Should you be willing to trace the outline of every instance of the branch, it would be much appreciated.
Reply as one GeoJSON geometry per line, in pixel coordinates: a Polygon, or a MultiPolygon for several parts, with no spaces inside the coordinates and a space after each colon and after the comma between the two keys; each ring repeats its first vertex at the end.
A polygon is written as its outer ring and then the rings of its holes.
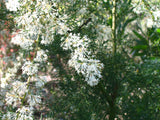
{"type": "MultiPolygon", "coordinates": [[[[87,25],[92,19],[90,18],[88,18],[83,24],[78,27],[78,31],[81,31],[83,26],[87,25]]],[[[69,33],[73,32],[74,30],[70,31],[66,31],[69,33]]]]}
{"type": "Polygon", "coordinates": [[[88,19],[80,26],[78,30],[81,30],[83,26],[87,25],[92,19],[90,18],[88,19]]]}

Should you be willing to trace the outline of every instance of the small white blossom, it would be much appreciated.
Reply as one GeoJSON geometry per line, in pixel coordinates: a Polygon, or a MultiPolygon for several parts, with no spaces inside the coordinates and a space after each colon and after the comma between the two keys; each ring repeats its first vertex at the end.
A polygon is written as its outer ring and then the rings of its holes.
{"type": "Polygon", "coordinates": [[[66,24],[62,22],[58,22],[57,25],[58,23],[58,27],[57,31],[58,29],[57,33],[62,34],[60,35],[66,34],[69,29],[66,25],[66,24]]]}
{"type": "Polygon", "coordinates": [[[12,105],[13,108],[17,106],[18,103],[19,105],[20,100],[21,102],[20,96],[19,96],[15,93],[14,92],[8,93],[7,91],[5,100],[7,105],[12,105]]]}
{"type": "Polygon", "coordinates": [[[34,42],[34,40],[29,39],[25,38],[22,34],[17,34],[16,36],[11,39],[11,43],[16,44],[14,45],[19,45],[20,47],[24,49],[29,50],[33,49],[33,46],[32,46],[34,42]]]}
{"type": "Polygon", "coordinates": [[[21,97],[22,99],[24,95],[27,91],[28,93],[28,90],[25,82],[16,81],[10,85],[12,85],[12,90],[11,91],[6,93],[6,99],[5,97],[6,103],[6,104],[11,105],[13,105],[13,107],[17,107],[15,106],[21,102],[21,97]]]}
{"type": "Polygon", "coordinates": [[[1,88],[4,88],[8,85],[7,80],[6,78],[1,78],[1,80],[0,78],[1,82],[0,85],[1,83],[1,88]]]}
{"type": "Polygon", "coordinates": [[[27,83],[25,82],[15,81],[12,85],[13,89],[13,93],[14,92],[21,97],[27,92],[28,92],[27,85],[27,83]]]}
{"type": "Polygon", "coordinates": [[[31,63],[33,62],[27,61],[26,61],[22,67],[23,74],[32,75],[36,74],[38,72],[38,68],[39,64],[34,63],[36,64],[31,63]]]}
{"type": "Polygon", "coordinates": [[[36,59],[35,57],[34,60],[35,61],[39,62],[43,62],[47,61],[48,57],[46,53],[46,51],[42,50],[41,50],[37,51],[36,59]]]}
{"type": "Polygon", "coordinates": [[[88,44],[90,41],[85,35],[83,38],[80,38],[80,35],[78,35],[70,33],[63,43],[62,45],[63,49],[67,50],[70,49],[72,50],[74,48],[87,48],[88,44]]]}
{"type": "Polygon", "coordinates": [[[150,18],[149,20],[148,18],[146,24],[148,28],[151,28],[154,24],[153,19],[150,18]]]}
{"type": "Polygon", "coordinates": [[[142,13],[146,11],[144,3],[143,4],[142,0],[133,0],[132,3],[133,8],[134,7],[133,11],[138,14],[142,13]]]}
{"type": "Polygon", "coordinates": [[[17,10],[20,6],[19,0],[7,0],[6,3],[7,10],[8,9],[11,11],[17,11],[17,10]]]}
{"type": "Polygon", "coordinates": [[[29,95],[28,98],[27,102],[28,102],[30,106],[35,106],[41,103],[41,97],[38,95],[29,95]]]}
{"type": "Polygon", "coordinates": [[[157,10],[153,12],[154,20],[154,26],[159,27],[160,27],[160,10],[157,10]]]}
{"type": "Polygon", "coordinates": [[[22,108],[18,108],[17,112],[16,110],[18,117],[18,119],[16,120],[33,120],[33,108],[31,107],[25,107],[23,106],[22,108]]]}
{"type": "Polygon", "coordinates": [[[16,113],[12,112],[7,112],[7,113],[3,115],[2,120],[15,120],[16,118],[16,113]]]}

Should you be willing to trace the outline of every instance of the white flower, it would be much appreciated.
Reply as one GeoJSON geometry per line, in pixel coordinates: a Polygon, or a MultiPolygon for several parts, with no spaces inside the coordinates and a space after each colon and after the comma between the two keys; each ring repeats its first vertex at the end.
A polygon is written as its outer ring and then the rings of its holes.
{"type": "Polygon", "coordinates": [[[1,88],[4,88],[8,85],[7,80],[6,78],[2,78],[0,79],[1,81],[1,88]]]}
{"type": "Polygon", "coordinates": [[[6,99],[5,97],[6,104],[11,105],[14,107],[18,106],[16,105],[19,104],[20,104],[21,100],[22,97],[23,99],[23,95],[24,96],[27,91],[28,93],[28,90],[25,82],[15,81],[15,82],[11,84],[12,87],[11,91],[6,93],[6,99]]]}
{"type": "Polygon", "coordinates": [[[42,50],[41,50],[37,51],[36,59],[35,57],[34,60],[35,61],[39,62],[43,62],[47,61],[48,57],[46,53],[46,51],[42,50]]]}
{"type": "Polygon", "coordinates": [[[88,47],[88,43],[91,41],[85,36],[82,38],[81,39],[79,33],[78,35],[70,33],[63,43],[62,45],[63,49],[67,50],[70,49],[72,50],[74,48],[87,48],[88,47]]]}
{"type": "Polygon", "coordinates": [[[27,107],[23,106],[22,108],[18,108],[17,112],[16,110],[18,118],[17,120],[33,120],[33,108],[31,107],[27,107]]]}
{"type": "Polygon", "coordinates": [[[25,82],[15,81],[12,85],[13,89],[13,93],[14,92],[21,97],[27,92],[28,92],[27,85],[27,83],[25,82]]]}
{"type": "Polygon", "coordinates": [[[143,4],[142,0],[133,0],[132,3],[133,8],[134,7],[133,11],[138,14],[142,13],[146,11],[144,3],[143,4]]]}
{"type": "Polygon", "coordinates": [[[16,118],[16,113],[11,112],[7,112],[7,114],[4,114],[2,118],[2,120],[15,120],[16,118]]]}
{"type": "Polygon", "coordinates": [[[62,35],[68,33],[66,32],[70,29],[66,26],[66,24],[62,22],[58,22],[57,25],[58,23],[58,31],[57,32],[62,35]]]}
{"type": "Polygon", "coordinates": [[[156,22],[158,20],[160,20],[160,10],[156,10],[158,11],[154,11],[153,14],[155,18],[156,22]]]}
{"type": "Polygon", "coordinates": [[[160,10],[157,10],[153,12],[154,18],[154,24],[156,27],[160,27],[160,10]]]}
{"type": "Polygon", "coordinates": [[[28,61],[26,61],[22,67],[23,74],[32,75],[36,74],[38,72],[38,68],[39,64],[34,63],[34,65],[32,62],[28,61]]]}
{"type": "Polygon", "coordinates": [[[18,26],[23,25],[23,26],[27,26],[27,27],[31,25],[29,24],[32,24],[34,18],[32,17],[35,17],[34,13],[31,14],[31,12],[29,12],[25,13],[25,14],[15,18],[16,23],[17,21],[18,26]]]}
{"type": "Polygon", "coordinates": [[[41,97],[38,95],[29,95],[28,98],[27,102],[28,102],[30,106],[35,106],[41,103],[41,97]]]}
{"type": "MultiPolygon", "coordinates": [[[[66,39],[63,44],[63,49],[68,50],[68,49],[72,49],[73,45],[75,44],[76,46],[76,42],[77,44],[79,40],[80,42],[80,37],[78,35],[70,33],[68,37],[66,39]]],[[[75,47],[75,46],[74,45],[74,47],[75,47]]]]}
{"type": "Polygon", "coordinates": [[[17,94],[13,92],[9,93],[7,91],[5,100],[7,105],[12,105],[13,108],[16,107],[20,100],[20,98],[17,94]]]}
{"type": "Polygon", "coordinates": [[[32,46],[34,42],[34,40],[29,39],[25,38],[22,34],[17,34],[16,36],[11,39],[11,43],[16,44],[14,45],[18,45],[22,48],[26,50],[30,50],[34,48],[32,46]]]}
{"type": "Polygon", "coordinates": [[[87,78],[86,79],[87,83],[91,86],[94,86],[98,84],[99,80],[94,77],[96,76],[92,75],[87,78]]]}
{"type": "Polygon", "coordinates": [[[146,23],[148,28],[151,28],[154,24],[154,23],[152,19],[147,19],[147,23],[146,23]]]}
{"type": "Polygon", "coordinates": [[[20,0],[7,0],[6,5],[7,9],[9,9],[11,11],[17,11],[18,7],[19,9],[20,3],[18,1],[20,0]]]}
{"type": "MultiPolygon", "coordinates": [[[[47,45],[53,42],[54,40],[54,32],[55,32],[53,28],[49,26],[46,25],[45,27],[45,31],[43,32],[42,33],[41,40],[42,38],[41,43],[42,44],[47,45]]],[[[52,19],[51,17],[50,19],[52,19]]]]}

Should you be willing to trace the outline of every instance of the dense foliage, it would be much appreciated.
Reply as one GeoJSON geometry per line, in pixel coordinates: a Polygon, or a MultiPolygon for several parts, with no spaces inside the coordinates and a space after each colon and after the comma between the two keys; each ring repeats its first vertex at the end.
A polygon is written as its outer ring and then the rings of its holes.
{"type": "Polygon", "coordinates": [[[1,93],[0,92],[1,119],[6,120],[23,120],[44,119],[83,120],[102,120],[104,119],[113,120],[117,119],[122,120],[158,120],[160,116],[159,109],[160,111],[160,85],[159,81],[160,77],[160,70],[159,72],[160,62],[159,55],[160,50],[159,46],[160,36],[160,0],[154,0],[151,1],[141,0],[54,0],[9,0],[1,5],[1,9],[2,13],[1,22],[4,26],[1,30],[8,29],[12,32],[11,40],[6,38],[2,38],[1,48],[8,45],[8,51],[1,49],[0,54],[2,63],[0,67],[1,93]],[[5,21],[9,21],[10,25],[5,29],[5,21]],[[9,50],[13,54],[6,55],[9,50]]]}

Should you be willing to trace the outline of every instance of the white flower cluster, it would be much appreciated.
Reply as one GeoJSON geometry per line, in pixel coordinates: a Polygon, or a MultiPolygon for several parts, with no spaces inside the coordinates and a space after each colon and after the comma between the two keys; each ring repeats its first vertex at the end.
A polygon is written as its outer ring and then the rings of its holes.
{"type": "Polygon", "coordinates": [[[11,113],[9,112],[3,116],[4,119],[8,119],[12,118],[16,119],[17,118],[19,120],[25,120],[27,119],[32,120],[33,118],[33,107],[36,106],[36,105],[41,103],[41,97],[38,95],[30,94],[26,93],[28,92],[27,85],[27,84],[28,83],[24,82],[17,81],[13,83],[13,87],[11,93],[7,92],[6,97],[6,104],[8,105],[12,105],[12,107],[16,107],[21,105],[21,101],[22,102],[25,95],[27,95],[27,102],[29,105],[28,107],[24,106],[18,108],[16,112],[17,113],[11,113]]]}
{"type": "Polygon", "coordinates": [[[145,2],[149,5],[146,6],[145,4],[144,1],[141,0],[133,0],[132,2],[132,6],[134,7],[133,11],[138,14],[145,13],[146,19],[146,24],[148,28],[153,27],[151,26],[160,27],[160,7],[156,6],[159,4],[160,5],[158,0],[156,1],[157,0],[151,1],[145,1],[145,2]],[[152,6],[152,8],[151,8],[148,6],[152,6]],[[149,8],[147,9],[146,7],[147,7],[149,8]],[[156,3],[158,4],[155,4],[156,3]]]}
{"type": "MultiPolygon", "coordinates": [[[[18,71],[22,64],[18,62],[22,61],[23,60],[19,58],[23,56],[19,56],[19,57],[17,57],[17,61],[14,61],[14,67],[12,68],[8,68],[7,72],[5,73],[3,73],[3,77],[0,79],[1,81],[1,91],[0,95],[2,96],[2,100],[0,97],[0,102],[6,105],[9,105],[13,107],[14,109],[17,108],[16,112],[7,112],[7,113],[3,115],[2,119],[5,120],[7,119],[12,120],[16,119],[19,120],[23,120],[27,119],[32,120],[33,114],[33,107],[36,106],[41,103],[41,97],[38,95],[31,93],[32,89],[28,89],[29,81],[30,81],[30,77],[26,80],[28,81],[20,81],[21,78],[19,76],[19,79],[16,79],[16,75],[18,71]],[[28,107],[27,105],[23,106],[22,101],[26,100],[28,104],[28,107]]],[[[32,65],[30,64],[32,63],[28,62],[24,65],[32,65]]],[[[45,82],[46,79],[44,79],[46,77],[41,77],[41,80],[42,78],[45,82]]]]}
{"type": "Polygon", "coordinates": [[[9,9],[11,11],[17,11],[17,9],[18,9],[20,5],[18,1],[20,0],[6,0],[6,5],[7,9],[9,9]]]}
{"type": "Polygon", "coordinates": [[[133,0],[132,3],[133,8],[134,7],[133,11],[138,14],[142,13],[146,11],[145,6],[142,1],[143,0],[133,0]]]}
{"type": "Polygon", "coordinates": [[[17,95],[16,94],[16,93],[11,92],[7,92],[5,97],[7,98],[5,99],[6,101],[7,106],[8,105],[12,105],[13,108],[17,106],[18,104],[19,106],[19,101],[21,101],[19,96],[17,95]]]}
{"type": "Polygon", "coordinates": [[[32,41],[37,41],[39,34],[41,35],[41,39],[40,43],[46,45],[47,45],[53,42],[54,40],[54,34],[65,34],[69,29],[65,23],[67,16],[65,15],[58,15],[58,11],[57,9],[53,9],[53,6],[56,6],[56,1],[52,6],[48,0],[37,0],[37,2],[30,2],[31,5],[32,3],[35,7],[34,9],[33,6],[28,6],[28,4],[21,3],[20,5],[27,9],[23,10],[25,11],[21,11],[21,16],[15,18],[15,22],[16,21],[18,26],[23,26],[24,32],[22,33],[27,35],[25,36],[31,36],[27,39],[32,39],[32,41]],[[33,9],[35,10],[32,10],[33,9]],[[27,10],[29,11],[26,11],[27,10]]]}
{"type": "Polygon", "coordinates": [[[21,34],[23,33],[20,33],[18,34],[14,37],[11,39],[11,43],[16,44],[14,45],[18,45],[23,49],[28,50],[32,50],[33,48],[33,46],[34,40],[28,39],[23,35],[21,34]]]}
{"type": "Polygon", "coordinates": [[[58,34],[62,35],[68,33],[66,32],[70,30],[70,29],[66,23],[68,18],[69,17],[65,14],[61,15],[59,15],[59,19],[57,20],[56,27],[54,27],[58,34]]]}
{"type": "Polygon", "coordinates": [[[47,53],[46,55],[46,51],[42,50],[38,50],[37,53],[36,58],[35,56],[34,61],[39,62],[46,62],[48,58],[47,53]]]}
{"type": "Polygon", "coordinates": [[[153,12],[154,20],[153,19],[154,24],[152,25],[159,27],[160,27],[160,9],[158,10],[157,10],[153,12]]]}
{"type": "Polygon", "coordinates": [[[10,85],[11,87],[14,82],[14,77],[15,77],[19,67],[21,66],[21,63],[17,62],[14,61],[14,67],[13,68],[9,68],[5,71],[2,72],[2,76],[0,76],[0,87],[1,91],[0,95],[3,96],[4,99],[6,95],[6,92],[8,92],[10,87],[10,85]]]}
{"type": "Polygon", "coordinates": [[[12,92],[17,93],[18,96],[22,96],[27,92],[28,92],[27,86],[26,82],[15,81],[12,85],[13,89],[12,92]]]}
{"type": "Polygon", "coordinates": [[[23,74],[28,74],[26,75],[31,76],[37,73],[38,71],[38,65],[40,64],[33,63],[29,61],[26,61],[22,67],[23,74]]]}
{"type": "Polygon", "coordinates": [[[1,78],[1,88],[5,88],[7,84],[7,79],[5,78],[1,78]]]}
{"type": "Polygon", "coordinates": [[[153,14],[152,15],[148,15],[149,17],[147,18],[147,21],[146,24],[148,28],[151,28],[152,26],[155,26],[155,27],[160,27],[160,9],[159,10],[152,11],[153,14]],[[152,16],[153,15],[153,16],[152,16]]]}
{"type": "MultiPolygon", "coordinates": [[[[14,74],[16,70],[16,67],[14,71],[14,69],[9,69],[13,71],[12,72],[8,71],[9,72],[5,74],[5,77],[3,77],[0,79],[1,81],[1,88],[5,88],[9,83],[11,81],[11,77],[15,76],[15,74],[14,74]]],[[[2,72],[2,74],[3,74],[3,73],[2,72]]]]}
{"type": "Polygon", "coordinates": [[[18,118],[17,120],[33,120],[33,108],[32,107],[28,107],[22,106],[24,107],[20,108],[15,112],[19,113],[17,114],[18,118]]]}
{"type": "Polygon", "coordinates": [[[13,107],[17,107],[15,106],[20,105],[21,101],[21,98],[26,94],[24,93],[28,92],[27,86],[26,82],[15,81],[12,85],[12,89],[11,92],[7,92],[6,96],[6,100],[5,98],[7,105],[13,105],[13,107]]]}
{"type": "Polygon", "coordinates": [[[41,99],[40,95],[36,94],[33,93],[32,88],[33,87],[29,87],[30,83],[30,82],[35,81],[35,85],[37,89],[37,91],[43,87],[47,80],[47,76],[39,76],[38,73],[38,68],[41,64],[43,62],[47,62],[48,57],[46,53],[47,51],[40,49],[37,45],[37,43],[41,42],[39,43],[46,45],[51,43],[54,39],[54,35],[57,31],[58,34],[62,34],[68,30],[67,26],[64,30],[58,30],[65,27],[63,27],[64,24],[59,25],[61,20],[62,21],[63,21],[63,17],[56,21],[57,14],[57,10],[54,10],[52,5],[46,0],[37,0],[36,2],[25,0],[20,0],[19,4],[19,8],[21,11],[19,16],[14,19],[16,21],[17,25],[22,27],[22,28],[15,37],[12,38],[11,42],[16,45],[20,46],[22,50],[30,51],[34,51],[35,56],[34,54],[32,61],[28,60],[25,59],[26,55],[22,55],[20,60],[23,64],[21,65],[22,73],[21,77],[17,80],[13,78],[13,83],[12,84],[6,83],[8,82],[4,77],[3,82],[4,83],[0,85],[4,88],[8,85],[13,86],[8,91],[5,96],[5,100],[7,105],[12,105],[12,107],[14,107],[18,108],[15,113],[13,113],[9,112],[2,117],[5,119],[11,119],[9,118],[20,120],[25,120],[27,119],[32,120],[33,118],[33,108],[41,103],[41,99]],[[25,81],[23,82],[19,81],[21,80],[23,75],[27,76],[25,81]],[[27,103],[27,105],[23,104],[24,99],[27,103]],[[24,9],[20,8],[22,7],[26,9],[24,9]],[[35,6],[35,8],[32,7],[35,6]]]}
{"type": "Polygon", "coordinates": [[[98,84],[99,80],[102,76],[101,77],[101,72],[100,72],[103,67],[103,65],[99,60],[93,59],[92,60],[93,56],[92,54],[91,56],[91,52],[87,50],[90,41],[85,35],[82,39],[79,35],[73,34],[71,32],[64,42],[64,49],[71,49],[73,52],[69,61],[69,65],[73,67],[74,67],[77,72],[82,74],[85,78],[85,80],[90,86],[94,86],[98,84]]]}
{"type": "MultiPolygon", "coordinates": [[[[23,82],[20,81],[15,79],[15,74],[9,73],[8,73],[2,78],[6,80],[1,80],[1,97],[2,95],[4,100],[5,98],[5,101],[2,100],[2,103],[6,102],[4,103],[7,105],[9,105],[13,107],[14,108],[19,108],[15,111],[17,112],[8,112],[5,114],[4,114],[2,119],[4,120],[7,119],[12,119],[23,120],[27,119],[32,120],[33,118],[33,108],[41,103],[41,99],[40,95],[34,94],[33,93],[31,87],[28,87],[31,81],[31,79],[32,78],[28,77],[27,81],[23,82]],[[23,106],[23,103],[24,99],[27,103],[28,104],[23,106]]],[[[39,79],[37,79],[41,81],[36,81],[36,84],[39,84],[35,86],[38,87],[36,88],[43,86],[46,81],[46,77],[44,76],[39,76],[39,79]],[[42,83],[39,83],[40,82],[42,83]]],[[[18,71],[15,70],[11,71],[12,70],[7,70],[14,73],[18,71]]],[[[28,62],[24,65],[33,65],[29,62],[28,62]]],[[[26,72],[28,73],[27,69],[26,72]]]]}
{"type": "Polygon", "coordinates": [[[86,49],[88,45],[89,41],[90,42],[88,38],[87,40],[86,36],[84,37],[82,38],[84,39],[81,39],[79,33],[78,35],[70,33],[67,38],[66,38],[64,43],[62,45],[64,50],[65,49],[66,50],[71,49],[72,50],[78,48],[76,49],[81,48],[81,50],[84,49],[86,49]]]}
{"type": "Polygon", "coordinates": [[[12,112],[7,112],[7,114],[4,114],[2,118],[2,120],[15,120],[17,115],[16,113],[12,112]]]}
{"type": "Polygon", "coordinates": [[[32,95],[28,95],[28,98],[27,103],[29,103],[29,106],[32,107],[36,105],[36,104],[40,104],[41,102],[41,97],[38,95],[34,95],[30,94],[32,95]]]}
{"type": "MultiPolygon", "coordinates": [[[[15,2],[16,6],[11,6],[15,4],[9,4],[8,9],[16,11],[18,7],[19,15],[15,19],[17,26],[21,28],[20,32],[16,36],[12,38],[11,42],[14,44],[19,45],[21,50],[27,52],[27,55],[23,53],[20,57],[24,59],[19,59],[23,64],[19,64],[17,68],[21,68],[22,72],[18,73],[19,77],[16,76],[18,69],[15,70],[14,75],[10,74],[8,79],[6,73],[5,77],[1,81],[1,88],[5,89],[9,86],[6,93],[4,97],[7,105],[11,105],[16,109],[17,109],[15,113],[8,112],[8,113],[4,115],[4,119],[12,119],[23,120],[27,119],[32,120],[33,118],[33,111],[36,106],[41,103],[41,98],[38,94],[34,94],[32,89],[31,82],[35,83],[37,91],[43,87],[47,81],[47,76],[39,76],[38,72],[38,68],[42,63],[47,62],[48,57],[45,50],[40,49],[38,45],[41,44],[46,46],[52,43],[56,37],[55,35],[65,36],[68,31],[71,31],[71,25],[68,24],[69,16],[64,14],[58,14],[63,11],[58,11],[58,5],[56,4],[57,0],[51,0],[53,1],[47,0],[22,0],[16,1],[14,0],[10,2],[15,2]],[[26,56],[33,50],[34,55],[32,60],[26,60],[26,56]]],[[[103,65],[100,61],[96,59],[89,49],[89,45],[91,41],[86,36],[82,37],[78,34],[78,35],[70,33],[61,46],[66,50],[70,49],[72,51],[71,58],[69,61],[69,65],[75,68],[76,71],[84,76],[88,84],[92,86],[97,85],[102,76],[101,72],[103,65]]],[[[110,34],[110,29],[103,25],[99,27],[98,31],[100,31],[99,35],[104,39],[108,39],[108,34],[110,34]]],[[[80,13],[89,13],[86,7],[82,7],[77,14],[77,15],[81,16],[80,13]]],[[[80,22],[83,17],[79,17],[80,22]]],[[[99,19],[96,17],[97,21],[99,19]]]]}

